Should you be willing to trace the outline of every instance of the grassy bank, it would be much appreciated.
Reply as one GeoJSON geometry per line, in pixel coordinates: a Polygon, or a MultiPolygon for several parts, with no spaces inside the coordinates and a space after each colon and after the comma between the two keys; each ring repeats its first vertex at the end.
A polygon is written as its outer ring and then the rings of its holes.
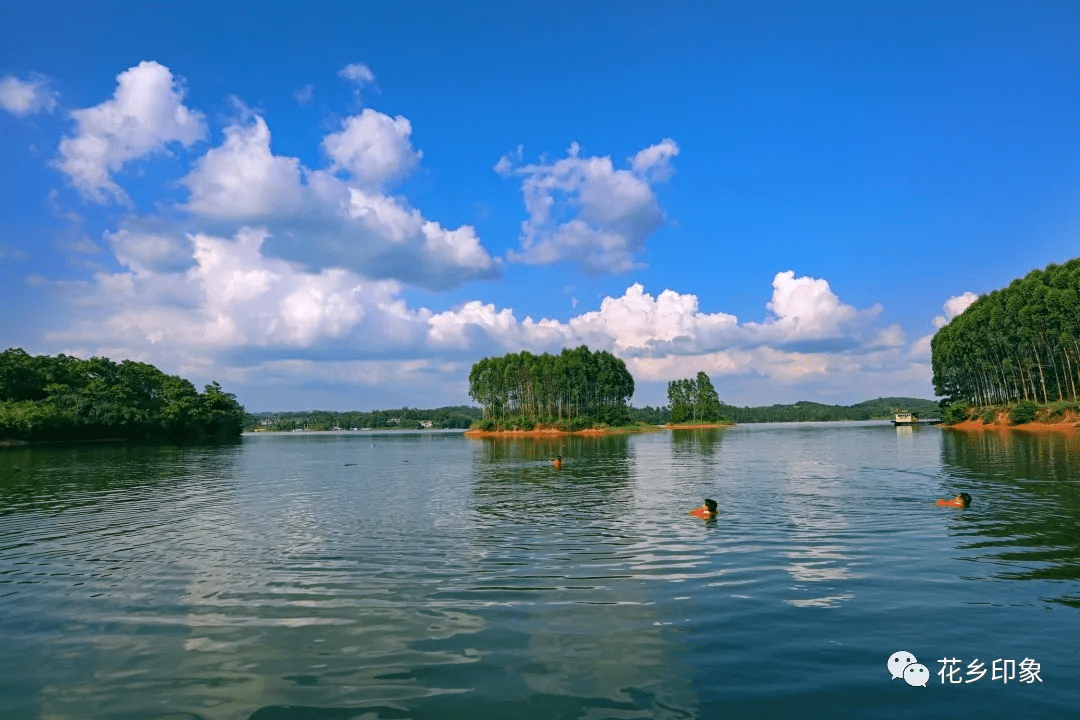
{"type": "Polygon", "coordinates": [[[735,423],[731,421],[703,421],[684,421],[677,423],[671,423],[664,425],[665,429],[695,429],[718,428],[726,428],[735,426],[735,423]]]}

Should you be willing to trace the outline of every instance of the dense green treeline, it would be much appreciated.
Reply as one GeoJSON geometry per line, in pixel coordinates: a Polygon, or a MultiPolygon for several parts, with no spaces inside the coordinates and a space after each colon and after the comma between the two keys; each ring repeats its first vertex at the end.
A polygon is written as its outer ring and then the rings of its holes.
{"type": "Polygon", "coordinates": [[[891,419],[897,411],[910,411],[919,413],[926,418],[938,417],[940,410],[936,401],[902,397],[890,397],[871,400],[850,406],[828,405],[805,401],[801,401],[791,405],[778,405],[755,407],[740,407],[721,405],[721,413],[726,417],[738,423],[823,421],[847,421],[881,419],[891,419]]]}
{"type": "Polygon", "coordinates": [[[632,406],[627,407],[628,415],[631,422],[636,423],[644,423],[656,425],[662,425],[671,422],[671,414],[669,406],[666,405],[657,407],[647,406],[640,408],[632,406]]]}
{"type": "Polygon", "coordinates": [[[370,429],[377,428],[420,429],[426,427],[425,423],[430,423],[430,428],[469,428],[472,422],[482,417],[482,411],[478,408],[466,406],[448,406],[435,409],[404,408],[387,410],[338,412],[332,411],[305,411],[247,414],[244,426],[245,430],[289,431],[296,430],[322,431],[336,429],[370,429]]]}
{"type": "MultiPolygon", "coordinates": [[[[246,415],[245,430],[321,430],[363,428],[422,428],[421,422],[431,422],[431,428],[467,428],[473,422],[482,418],[482,408],[469,406],[453,406],[434,409],[405,408],[384,410],[339,412],[324,411],[268,412],[246,415]]],[[[794,404],[753,407],[738,407],[720,403],[718,415],[698,415],[698,420],[737,421],[741,423],[891,419],[896,411],[907,410],[921,413],[926,418],[937,417],[940,411],[937,401],[902,397],[892,397],[872,400],[850,406],[830,405],[803,401],[794,404]]],[[[686,417],[675,421],[669,405],[636,407],[627,405],[628,422],[661,425],[676,422],[684,422],[686,417]]]]}
{"type": "Polygon", "coordinates": [[[236,437],[242,430],[244,410],[232,394],[224,392],[216,382],[206,386],[202,394],[186,379],[168,375],[151,365],[126,360],[118,364],[106,358],[98,357],[85,360],[61,354],[56,356],[32,356],[20,349],[12,348],[0,353],[0,437],[34,441],[47,440],[95,439],[117,437],[142,440],[236,437]]]}
{"type": "Polygon", "coordinates": [[[935,334],[932,343],[933,382],[935,393],[947,403],[965,402],[977,406],[1005,405],[1022,401],[1046,404],[1056,401],[1080,400],[1080,259],[1073,259],[1061,265],[1050,265],[1043,270],[1035,270],[1004,288],[982,296],[935,334]]]}
{"type": "Polygon", "coordinates": [[[675,423],[690,421],[718,422],[727,420],[720,409],[722,405],[708,375],[700,370],[695,378],[670,381],[667,389],[670,411],[670,422],[675,423]]]}
{"type": "Polygon", "coordinates": [[[592,352],[584,345],[574,349],[565,349],[558,355],[544,354],[537,356],[525,351],[498,357],[487,357],[474,364],[470,376],[469,396],[482,405],[484,421],[512,420],[515,425],[543,422],[569,423],[575,429],[597,423],[620,425],[631,421],[626,402],[634,393],[634,381],[622,360],[605,351],[592,352]]]}

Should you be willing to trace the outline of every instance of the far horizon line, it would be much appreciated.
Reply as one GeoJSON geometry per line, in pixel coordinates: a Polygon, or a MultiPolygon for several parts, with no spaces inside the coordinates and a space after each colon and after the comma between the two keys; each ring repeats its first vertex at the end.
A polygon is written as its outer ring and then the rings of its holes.
{"type": "MultiPolygon", "coordinates": [[[[326,412],[331,413],[363,413],[386,412],[404,410],[430,411],[451,408],[466,408],[478,410],[483,410],[478,406],[463,404],[443,405],[435,407],[416,407],[405,405],[396,407],[367,410],[354,409],[348,410],[311,409],[291,410],[264,410],[254,411],[244,409],[247,413],[252,415],[274,413],[326,412]]],[[[940,403],[939,399],[918,398],[909,396],[883,396],[850,404],[833,404],[807,400],[800,400],[790,403],[775,403],[768,405],[734,405],[721,401],[721,406],[742,409],[768,408],[775,407],[792,406],[802,403],[810,403],[827,407],[852,407],[880,400],[916,400],[922,402],[940,403]]],[[[640,409],[650,408],[661,409],[669,405],[665,403],[657,406],[648,405],[640,406],[629,404],[628,407],[640,409]]]]}

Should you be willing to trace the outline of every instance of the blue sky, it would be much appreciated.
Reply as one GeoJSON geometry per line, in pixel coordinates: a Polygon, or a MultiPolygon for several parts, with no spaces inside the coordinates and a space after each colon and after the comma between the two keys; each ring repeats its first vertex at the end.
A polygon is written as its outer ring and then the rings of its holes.
{"type": "Polygon", "coordinates": [[[343,410],[466,403],[469,366],[484,355],[588,345],[623,357],[637,382],[634,405],[663,404],[667,381],[706,371],[724,401],[745,406],[813,400],[847,404],[890,394],[932,398],[929,338],[976,297],[1036,268],[1080,256],[1080,4],[1056,2],[857,3],[431,3],[195,4],[151,13],[144,3],[113,2],[94,9],[82,3],[23,4],[0,10],[0,153],[0,344],[39,353],[138,359],[201,384],[217,379],[252,411],[318,408],[343,410]]]}

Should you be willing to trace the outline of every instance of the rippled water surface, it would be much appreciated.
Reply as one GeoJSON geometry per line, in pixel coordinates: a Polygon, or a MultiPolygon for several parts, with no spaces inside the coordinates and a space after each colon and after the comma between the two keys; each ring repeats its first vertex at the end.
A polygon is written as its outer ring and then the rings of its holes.
{"type": "Polygon", "coordinates": [[[0,450],[0,715],[4,720],[114,718],[125,720],[344,720],[348,718],[1076,718],[1080,703],[1080,434],[973,433],[872,423],[754,424],[731,429],[601,438],[473,440],[452,432],[253,435],[234,445],[207,447],[85,446],[0,450]],[[886,660],[903,649],[930,671],[926,688],[891,679],[886,660]],[[992,680],[993,662],[1038,662],[1038,682],[992,680]],[[707,524],[685,514],[707,496],[720,502],[720,520],[707,524]],[[966,511],[935,507],[934,500],[964,490],[976,499],[966,511]],[[942,659],[959,660],[958,682],[941,682],[942,659]],[[545,461],[558,452],[567,459],[559,471],[545,461]],[[972,681],[976,659],[985,665],[985,677],[972,681]]]}

